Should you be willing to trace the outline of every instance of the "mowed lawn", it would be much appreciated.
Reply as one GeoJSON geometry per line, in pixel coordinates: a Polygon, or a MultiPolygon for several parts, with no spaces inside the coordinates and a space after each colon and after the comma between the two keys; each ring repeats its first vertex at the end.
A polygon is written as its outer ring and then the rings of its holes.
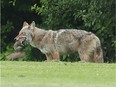
{"type": "Polygon", "coordinates": [[[1,63],[0,61],[0,66],[1,70],[0,75],[1,81],[0,86],[3,87],[116,87],[116,64],[104,64],[86,63],[82,63],[74,62],[76,63],[64,62],[29,62],[11,61],[2,61],[1,63]]]}

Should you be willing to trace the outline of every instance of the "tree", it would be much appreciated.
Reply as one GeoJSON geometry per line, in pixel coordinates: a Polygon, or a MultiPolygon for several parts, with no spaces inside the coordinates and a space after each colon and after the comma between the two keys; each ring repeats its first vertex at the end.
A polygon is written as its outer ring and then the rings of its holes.
{"type": "MultiPolygon", "coordinates": [[[[30,0],[32,1],[24,0],[3,0],[1,1],[2,5],[2,33],[1,31],[2,37],[2,50],[3,52],[7,51],[8,45],[13,43],[13,39],[18,33],[18,32],[21,28],[23,21],[31,22],[34,20],[40,28],[41,27],[46,29],[50,29],[57,30],[63,28],[72,28],[81,29],[95,33],[100,39],[102,44],[102,47],[104,52],[104,56],[105,62],[116,62],[115,55],[115,47],[116,43],[115,38],[115,0],[39,0],[41,1],[35,0],[30,0]],[[8,38],[11,37],[11,39],[8,38]]],[[[65,56],[61,57],[62,60],[71,61],[78,60],[78,58],[76,58],[76,55],[68,55],[67,57],[65,56]]],[[[31,48],[29,52],[34,49],[35,48],[31,48]]],[[[33,60],[30,58],[26,60],[33,60]]],[[[28,56],[32,56],[34,54],[32,54],[28,56]]]]}

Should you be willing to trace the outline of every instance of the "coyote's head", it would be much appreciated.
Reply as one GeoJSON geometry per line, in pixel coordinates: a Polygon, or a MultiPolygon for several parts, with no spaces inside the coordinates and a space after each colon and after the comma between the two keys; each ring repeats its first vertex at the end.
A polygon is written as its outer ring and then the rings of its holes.
{"type": "Polygon", "coordinates": [[[32,41],[34,28],[35,28],[35,22],[33,21],[30,25],[26,22],[23,23],[23,26],[19,33],[15,38],[16,42],[15,43],[14,49],[17,49],[19,45],[21,48],[22,45],[22,48],[25,43],[30,43],[32,41]],[[17,45],[17,43],[18,43],[18,44],[17,45]],[[20,43],[21,44],[19,44],[19,43],[20,43]]]}

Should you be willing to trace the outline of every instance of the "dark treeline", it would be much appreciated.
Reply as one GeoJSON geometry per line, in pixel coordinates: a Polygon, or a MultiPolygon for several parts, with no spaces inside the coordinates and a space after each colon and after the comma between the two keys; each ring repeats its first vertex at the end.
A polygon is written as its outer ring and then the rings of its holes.
{"type": "MultiPolygon", "coordinates": [[[[1,48],[2,56],[1,54],[0,60],[6,60],[6,56],[14,51],[13,48],[14,39],[15,37],[18,33],[21,28],[24,21],[27,21],[28,23],[32,23],[30,22],[35,21],[38,27],[40,27],[46,29],[50,29],[57,30],[62,28],[66,29],[67,28],[71,28],[82,29],[88,31],[90,31],[94,33],[100,38],[104,54],[104,58],[105,62],[116,62],[115,55],[115,47],[116,43],[115,38],[115,0],[39,0],[1,0],[1,48]]],[[[40,51],[36,49],[31,47],[32,46],[27,46],[25,49],[25,53],[26,53],[25,57],[24,57],[18,60],[32,61],[30,60],[37,61],[41,61],[45,59],[45,57],[40,51]]],[[[78,55],[73,54],[71,55],[67,55],[61,56],[61,60],[64,61],[77,61],[79,60],[78,55]]]]}

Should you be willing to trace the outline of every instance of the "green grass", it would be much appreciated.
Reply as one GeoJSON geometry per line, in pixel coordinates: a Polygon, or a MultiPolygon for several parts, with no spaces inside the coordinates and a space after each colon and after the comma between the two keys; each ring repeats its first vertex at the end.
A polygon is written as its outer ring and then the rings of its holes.
{"type": "Polygon", "coordinates": [[[1,87],[116,87],[116,68],[116,64],[104,64],[86,63],[81,63],[59,62],[30,62],[10,61],[5,61],[0,63],[2,64],[0,65],[1,69],[1,87]]]}

